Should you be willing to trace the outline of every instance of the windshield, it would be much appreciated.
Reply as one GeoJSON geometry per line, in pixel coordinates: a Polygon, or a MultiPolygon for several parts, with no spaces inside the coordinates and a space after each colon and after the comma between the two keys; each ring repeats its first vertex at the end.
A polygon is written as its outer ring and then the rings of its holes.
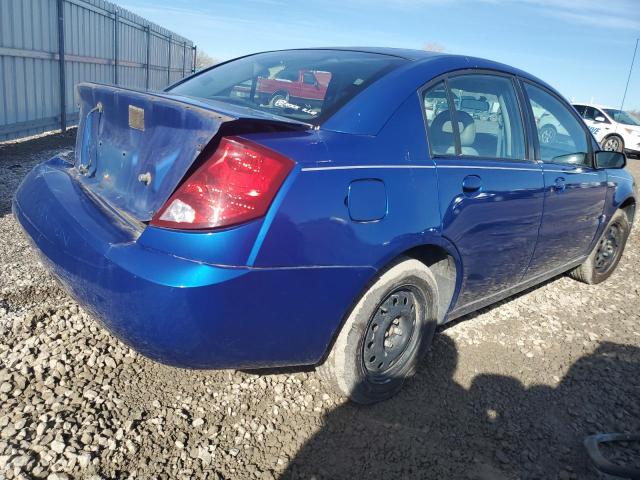
{"type": "Polygon", "coordinates": [[[624,124],[636,126],[640,126],[640,121],[639,121],[627,112],[615,109],[605,109],[605,112],[615,120],[613,121],[624,124]]]}
{"type": "Polygon", "coordinates": [[[232,103],[301,121],[318,124],[377,79],[406,61],[394,56],[363,52],[332,50],[293,50],[257,54],[231,61],[205,71],[170,89],[171,93],[232,103]]]}

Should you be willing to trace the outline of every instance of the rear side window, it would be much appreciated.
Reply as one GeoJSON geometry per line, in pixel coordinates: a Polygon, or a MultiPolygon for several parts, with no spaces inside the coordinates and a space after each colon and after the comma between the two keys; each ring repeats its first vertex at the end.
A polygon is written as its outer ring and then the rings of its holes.
{"type": "Polygon", "coordinates": [[[423,103],[432,155],[461,155],[471,157],[525,159],[525,139],[522,118],[512,79],[493,75],[471,74],[453,77],[448,80],[449,97],[444,83],[439,83],[425,92],[423,103]],[[449,98],[453,103],[453,110],[457,123],[457,132],[452,123],[449,98]]]}
{"type": "Polygon", "coordinates": [[[567,106],[550,94],[535,86],[525,83],[525,89],[529,98],[537,129],[540,149],[540,159],[545,162],[563,164],[589,164],[587,136],[580,120],[576,119],[567,106]]]}
{"type": "Polygon", "coordinates": [[[446,88],[443,81],[427,90],[424,94],[423,101],[428,137],[433,155],[455,155],[456,151],[452,125],[450,117],[449,103],[446,88]]]}
{"type": "Polygon", "coordinates": [[[388,55],[353,51],[329,50],[293,50],[257,54],[231,61],[208,70],[170,89],[171,93],[231,103],[314,124],[320,123],[374,81],[408,60],[388,55]]]}
{"type": "Polygon", "coordinates": [[[461,154],[468,156],[493,157],[498,158],[525,159],[525,140],[522,119],[514,86],[512,79],[491,75],[464,75],[449,79],[449,87],[456,100],[455,107],[460,133],[461,154]]]}

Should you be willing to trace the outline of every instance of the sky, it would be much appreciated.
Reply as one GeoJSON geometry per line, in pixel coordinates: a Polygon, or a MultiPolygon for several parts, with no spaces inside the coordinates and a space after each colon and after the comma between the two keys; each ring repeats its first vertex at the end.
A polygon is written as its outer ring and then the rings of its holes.
{"type": "MultiPolygon", "coordinates": [[[[379,46],[421,49],[428,45],[440,45],[445,52],[482,57],[512,65],[535,75],[552,85],[571,101],[591,101],[619,108],[621,103],[636,42],[640,35],[640,0],[306,0],[300,1],[266,0],[116,0],[119,5],[191,40],[200,48],[218,61],[260,51],[289,48],[341,46],[379,46]]],[[[640,110],[640,47],[629,85],[624,108],[640,110]]]]}

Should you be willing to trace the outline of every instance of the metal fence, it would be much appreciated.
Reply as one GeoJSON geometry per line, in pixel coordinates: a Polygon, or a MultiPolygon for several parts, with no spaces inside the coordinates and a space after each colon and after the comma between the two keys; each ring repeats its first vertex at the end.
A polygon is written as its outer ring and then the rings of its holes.
{"type": "Polygon", "coordinates": [[[77,122],[77,103],[75,97],[75,86],[82,81],[93,81],[143,89],[160,89],[192,72],[195,65],[196,49],[191,41],[104,0],[0,0],[0,141],[18,138],[67,127],[77,122]]]}

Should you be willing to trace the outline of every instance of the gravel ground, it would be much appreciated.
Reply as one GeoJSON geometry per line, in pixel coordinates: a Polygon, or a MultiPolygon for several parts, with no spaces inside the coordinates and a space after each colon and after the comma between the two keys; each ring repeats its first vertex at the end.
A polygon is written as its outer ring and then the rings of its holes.
{"type": "MultiPolygon", "coordinates": [[[[582,446],[583,437],[594,432],[640,431],[640,236],[635,228],[618,271],[602,286],[586,286],[563,276],[455,323],[440,332],[422,370],[395,399],[368,408],[354,406],[326,391],[313,371],[268,372],[203,372],[178,370],[146,360],[108,334],[69,298],[40,264],[10,212],[10,198],[22,177],[34,164],[73,146],[73,132],[0,147],[0,382],[0,478],[213,478],[268,479],[279,478],[330,479],[356,478],[580,479],[605,478],[590,468],[582,446]]],[[[640,176],[640,160],[628,167],[640,176]]]]}

